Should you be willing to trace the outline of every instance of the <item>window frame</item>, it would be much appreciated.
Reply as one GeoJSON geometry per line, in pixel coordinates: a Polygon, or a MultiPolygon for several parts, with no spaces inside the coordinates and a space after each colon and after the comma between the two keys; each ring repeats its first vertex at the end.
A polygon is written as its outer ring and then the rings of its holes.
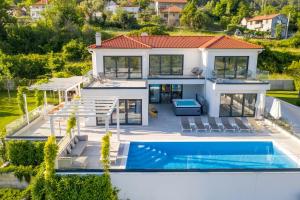
{"type": "Polygon", "coordinates": [[[256,113],[256,107],[254,107],[253,111],[253,115],[245,115],[245,111],[244,113],[245,107],[246,95],[253,95],[255,96],[254,100],[256,105],[258,95],[256,94],[258,93],[221,93],[220,96],[219,113],[219,117],[254,117],[256,113]],[[233,96],[235,96],[236,95],[242,95],[242,111],[240,116],[234,116],[232,115],[233,111],[232,112],[233,102],[233,96]],[[227,95],[231,97],[230,102],[230,104],[226,104],[230,106],[229,115],[221,115],[220,111],[221,106],[222,98],[223,95],[227,95]]]}
{"type": "MultiPolygon", "coordinates": [[[[125,59],[125,63],[127,63],[127,78],[125,78],[126,79],[142,79],[143,77],[143,57],[141,56],[103,56],[103,71],[104,75],[106,75],[105,58],[112,57],[119,57],[117,58],[124,57],[125,59]],[[141,68],[140,77],[131,77],[131,63],[130,59],[127,58],[139,58],[141,62],[141,68]]],[[[113,78],[120,79],[124,79],[124,78],[119,78],[118,75],[118,66],[117,61],[115,61],[115,65],[116,65],[115,69],[115,73],[113,78]]]]}
{"type": "Polygon", "coordinates": [[[216,59],[219,58],[223,58],[223,65],[224,63],[223,70],[223,77],[218,77],[218,75],[217,74],[217,78],[232,79],[246,79],[248,78],[249,66],[249,56],[215,56],[214,61],[214,70],[218,70],[216,68],[216,59]],[[246,58],[247,60],[246,65],[247,63],[246,68],[246,74],[243,78],[239,78],[237,77],[238,73],[237,75],[238,69],[237,71],[238,67],[237,66],[238,62],[238,58],[246,58]],[[234,76],[233,78],[229,77],[226,77],[227,64],[226,59],[227,58],[235,58],[234,69],[234,76]],[[225,58],[225,63],[224,61],[225,58]]]}
{"type": "Polygon", "coordinates": [[[149,57],[149,72],[148,70],[149,76],[180,76],[184,75],[183,74],[184,62],[184,54],[150,54],[149,57]],[[181,73],[179,74],[173,74],[173,56],[181,56],[182,60],[181,67],[181,73]],[[170,73],[168,74],[164,74],[160,73],[162,72],[161,68],[162,70],[162,57],[164,56],[168,56],[172,57],[170,59],[170,73]],[[151,57],[153,57],[154,56],[158,56],[159,58],[159,74],[153,75],[151,73],[151,57]]]}

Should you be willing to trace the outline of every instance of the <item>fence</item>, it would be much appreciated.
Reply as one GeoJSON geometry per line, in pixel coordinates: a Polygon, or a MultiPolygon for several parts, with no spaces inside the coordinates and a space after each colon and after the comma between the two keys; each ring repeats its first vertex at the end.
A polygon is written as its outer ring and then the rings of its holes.
{"type": "MultiPolygon", "coordinates": [[[[6,125],[6,132],[8,136],[13,134],[27,125],[27,122],[26,115],[23,115],[23,116],[6,125]]],[[[33,121],[42,115],[44,111],[43,106],[40,106],[35,109],[31,111],[28,113],[29,117],[29,122],[31,122],[33,121]]],[[[46,109],[49,110],[50,106],[46,109]]]]}

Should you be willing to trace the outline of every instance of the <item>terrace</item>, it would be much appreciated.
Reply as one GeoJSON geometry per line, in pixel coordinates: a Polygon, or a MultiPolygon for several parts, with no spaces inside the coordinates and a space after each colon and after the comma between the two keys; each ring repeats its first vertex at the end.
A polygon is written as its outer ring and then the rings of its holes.
{"type": "MultiPolygon", "coordinates": [[[[128,145],[130,141],[272,141],[279,145],[296,159],[300,159],[300,144],[299,140],[294,138],[291,134],[277,130],[274,126],[263,121],[258,121],[259,130],[250,132],[198,132],[194,131],[190,132],[182,132],[180,122],[180,117],[174,115],[170,104],[155,105],[158,112],[157,118],[149,118],[149,126],[120,126],[120,147],[118,150],[118,157],[115,165],[114,163],[113,168],[124,168],[124,165],[128,151],[128,145]]],[[[101,168],[100,159],[101,139],[106,131],[106,127],[85,127],[83,119],[81,120],[80,127],[80,135],[88,135],[88,140],[87,145],[81,156],[87,157],[87,164],[86,169],[97,169],[101,168]]],[[[47,136],[51,135],[49,118],[31,127],[23,132],[19,132],[19,136],[25,137],[36,136],[47,136]]],[[[55,132],[56,136],[64,136],[66,132],[66,119],[58,118],[52,122],[56,128],[55,132]]],[[[116,148],[115,145],[119,146],[116,126],[110,126],[110,130],[113,134],[112,138],[113,148],[116,148]]],[[[205,116],[202,118],[204,123],[208,122],[205,116]]],[[[193,117],[188,118],[193,122],[193,117]]],[[[219,122],[218,117],[216,122],[219,122]]],[[[242,119],[246,121],[246,118],[242,119]]]]}

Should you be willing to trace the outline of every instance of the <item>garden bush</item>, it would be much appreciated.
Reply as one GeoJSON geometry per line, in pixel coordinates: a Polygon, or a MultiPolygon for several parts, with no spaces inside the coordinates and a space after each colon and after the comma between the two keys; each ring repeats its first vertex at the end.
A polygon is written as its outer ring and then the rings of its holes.
{"type": "Polygon", "coordinates": [[[13,173],[20,181],[24,180],[29,183],[32,177],[36,175],[37,171],[37,169],[36,169],[31,166],[18,166],[10,165],[10,166],[2,168],[0,168],[0,174],[9,173],[13,173]]]}
{"type": "Polygon", "coordinates": [[[27,166],[31,165],[36,166],[42,163],[44,155],[43,150],[44,146],[44,142],[36,142],[28,141],[16,140],[12,140],[8,142],[7,143],[7,157],[10,162],[14,165],[22,165],[27,166]]]}
{"type": "Polygon", "coordinates": [[[5,200],[22,200],[23,198],[23,191],[18,189],[5,188],[1,188],[0,191],[0,199],[5,200]]]}

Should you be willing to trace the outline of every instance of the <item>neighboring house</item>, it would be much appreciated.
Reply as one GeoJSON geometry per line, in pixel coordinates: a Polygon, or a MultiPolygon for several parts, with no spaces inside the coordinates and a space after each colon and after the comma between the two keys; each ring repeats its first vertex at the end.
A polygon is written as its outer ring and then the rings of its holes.
{"type": "Polygon", "coordinates": [[[172,6],[161,10],[160,13],[160,15],[163,20],[169,26],[176,26],[180,25],[180,18],[182,10],[182,8],[176,6],[172,6]]]}
{"type": "Polygon", "coordinates": [[[42,15],[41,14],[45,9],[48,3],[48,0],[41,0],[35,3],[30,6],[30,15],[33,20],[35,20],[40,19],[42,15]]]}
{"type": "Polygon", "coordinates": [[[112,13],[116,13],[116,11],[118,7],[118,6],[114,1],[110,1],[106,4],[105,8],[106,10],[112,12],[112,13]]]}
{"type": "Polygon", "coordinates": [[[138,18],[138,15],[140,8],[139,6],[128,5],[120,7],[121,8],[127,12],[135,16],[135,18],[138,18]]]}
{"type": "MultiPolygon", "coordinates": [[[[122,35],[102,42],[101,35],[96,34],[96,44],[89,46],[89,51],[92,55],[93,73],[95,80],[88,86],[84,88],[81,93],[83,97],[100,96],[117,96],[120,100],[120,110],[121,124],[134,125],[148,125],[148,109],[150,104],[171,104],[173,99],[196,99],[196,96],[206,99],[208,108],[208,115],[216,117],[222,116],[229,117],[254,117],[259,109],[263,109],[265,102],[265,93],[270,87],[268,82],[256,80],[257,56],[264,49],[260,46],[226,36],[126,36],[122,35]],[[193,73],[195,69],[204,72],[197,75],[193,73]]],[[[104,125],[104,120],[95,117],[87,120],[86,125],[104,125]]],[[[113,113],[110,123],[116,124],[116,115],[113,113]]],[[[166,107],[171,109],[171,105],[166,107]]]]}
{"type": "Polygon", "coordinates": [[[154,6],[156,14],[160,16],[169,26],[175,26],[179,25],[179,21],[182,10],[187,3],[187,0],[154,0],[154,6]]]}
{"type": "Polygon", "coordinates": [[[105,9],[113,13],[114,15],[117,11],[117,9],[121,9],[129,13],[134,15],[136,19],[138,17],[139,9],[140,11],[140,6],[133,5],[133,2],[132,1],[128,1],[126,5],[119,5],[117,4],[113,1],[109,1],[106,6],[105,9]]]}
{"type": "Polygon", "coordinates": [[[16,17],[23,17],[27,15],[27,9],[25,7],[11,6],[9,10],[8,11],[9,15],[16,17]]]}
{"type": "Polygon", "coordinates": [[[286,33],[287,27],[288,18],[285,15],[281,14],[271,14],[273,15],[268,15],[256,16],[252,18],[248,19],[244,18],[241,23],[241,25],[245,26],[248,29],[253,30],[266,32],[270,32],[271,36],[271,37],[275,37],[276,30],[276,26],[277,24],[281,24],[282,26],[282,37],[284,37],[286,33]]]}

